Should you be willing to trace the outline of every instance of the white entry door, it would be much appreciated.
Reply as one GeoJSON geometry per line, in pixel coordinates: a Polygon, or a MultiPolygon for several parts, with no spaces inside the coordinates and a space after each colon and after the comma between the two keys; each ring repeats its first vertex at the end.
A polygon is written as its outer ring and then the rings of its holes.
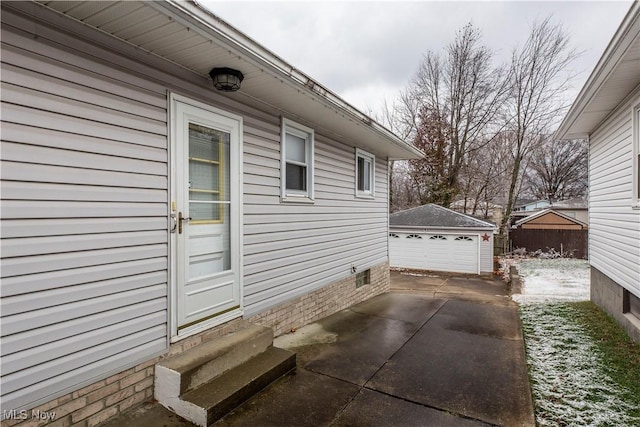
{"type": "Polygon", "coordinates": [[[196,332],[241,315],[240,272],[240,189],[239,178],[241,119],[221,111],[178,96],[172,96],[173,135],[172,142],[172,217],[173,221],[172,240],[172,265],[174,269],[173,304],[174,335],[178,336],[196,332]]]}

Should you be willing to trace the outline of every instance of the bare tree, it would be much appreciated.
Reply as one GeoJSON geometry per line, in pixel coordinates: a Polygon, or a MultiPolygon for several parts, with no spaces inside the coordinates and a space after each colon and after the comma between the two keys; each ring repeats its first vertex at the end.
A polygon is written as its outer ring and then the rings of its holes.
{"type": "Polygon", "coordinates": [[[510,117],[509,128],[511,135],[510,143],[513,160],[506,208],[502,225],[503,229],[512,211],[522,173],[521,169],[526,158],[541,140],[541,135],[547,134],[550,127],[562,116],[567,106],[565,96],[573,76],[569,71],[569,66],[579,54],[570,47],[568,35],[561,25],[553,25],[549,17],[544,20],[533,24],[528,38],[522,48],[513,50],[508,82],[510,89],[507,103],[510,117]]]}
{"type": "Polygon", "coordinates": [[[588,144],[586,140],[557,141],[549,136],[532,154],[528,174],[528,191],[537,198],[555,201],[584,196],[587,188],[588,160],[588,144]]]}
{"type": "Polygon", "coordinates": [[[438,146],[442,166],[436,168],[432,163],[436,158],[425,159],[432,172],[441,176],[430,176],[426,167],[421,168],[423,173],[414,176],[418,190],[425,194],[430,189],[437,189],[438,194],[427,198],[448,207],[459,190],[459,176],[468,153],[481,147],[491,138],[486,135],[497,131],[492,127],[499,112],[507,89],[502,69],[492,66],[492,52],[481,43],[481,31],[469,24],[457,32],[455,40],[448,45],[443,56],[431,51],[426,54],[407,90],[401,94],[403,123],[411,132],[415,146],[421,147],[438,146]],[[435,135],[447,137],[443,146],[439,146],[442,141],[423,140],[435,135]],[[442,132],[433,132],[438,127],[442,132]]]}
{"type": "MultiPolygon", "coordinates": [[[[385,100],[383,104],[381,112],[375,115],[375,120],[397,135],[403,140],[407,140],[414,130],[415,122],[411,120],[407,121],[408,114],[404,109],[405,104],[401,102],[400,104],[396,103],[390,104],[385,100]]],[[[391,210],[394,211],[395,202],[396,186],[393,185],[396,178],[397,161],[392,161],[388,162],[389,196],[389,205],[391,210]]],[[[404,184],[401,188],[405,188],[404,184]]]]}
{"type": "Polygon", "coordinates": [[[493,205],[499,205],[503,206],[506,199],[505,188],[505,182],[508,182],[507,175],[511,168],[511,157],[508,151],[508,146],[505,142],[505,133],[503,132],[491,139],[482,149],[474,151],[468,155],[460,178],[463,185],[462,199],[464,212],[474,215],[480,215],[487,218],[493,205]]]}

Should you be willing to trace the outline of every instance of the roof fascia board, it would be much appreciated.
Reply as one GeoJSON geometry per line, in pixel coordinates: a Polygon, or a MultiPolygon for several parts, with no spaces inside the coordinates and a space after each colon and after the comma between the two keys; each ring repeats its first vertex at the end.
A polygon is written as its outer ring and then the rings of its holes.
{"type": "Polygon", "coordinates": [[[584,226],[588,226],[588,224],[571,217],[565,214],[554,209],[545,209],[545,210],[535,213],[518,221],[513,225],[517,226],[521,225],[538,218],[547,214],[552,213],[565,219],[580,225],[584,226]]]}
{"type": "MultiPolygon", "coordinates": [[[[634,1],[622,22],[578,95],[572,105],[555,134],[555,139],[567,139],[567,135],[572,127],[583,112],[592,101],[602,86],[616,67],[636,37],[640,32],[640,1],[634,1]]],[[[594,129],[590,129],[589,131],[572,134],[572,138],[586,138],[594,129]]]]}
{"type": "Polygon", "coordinates": [[[267,72],[271,75],[310,97],[318,99],[326,106],[340,113],[350,116],[356,123],[368,126],[373,131],[383,138],[397,146],[408,154],[402,159],[423,157],[424,153],[404,141],[392,132],[352,106],[338,96],[297,69],[272,52],[262,46],[240,31],[234,28],[218,17],[194,1],[176,0],[145,2],[150,6],[185,26],[192,29],[202,36],[208,38],[213,38],[222,43],[230,50],[267,72]]]}

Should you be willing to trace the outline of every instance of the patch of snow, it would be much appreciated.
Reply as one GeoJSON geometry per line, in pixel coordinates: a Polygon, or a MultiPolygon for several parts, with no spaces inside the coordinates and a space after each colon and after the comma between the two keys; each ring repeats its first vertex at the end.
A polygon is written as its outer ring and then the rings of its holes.
{"type": "Polygon", "coordinates": [[[399,273],[402,275],[408,276],[427,277],[441,277],[439,276],[430,274],[418,273],[404,272],[399,273]]]}
{"type": "Polygon", "coordinates": [[[536,423],[541,426],[569,425],[574,426],[603,426],[618,425],[623,426],[640,425],[640,419],[629,415],[635,407],[635,403],[623,400],[626,390],[622,389],[604,372],[597,347],[592,342],[591,338],[584,333],[581,326],[570,320],[575,318],[575,309],[565,304],[531,304],[521,306],[521,315],[526,337],[527,358],[530,368],[533,395],[536,402],[536,423]]]}
{"type": "Polygon", "coordinates": [[[584,260],[563,258],[553,259],[526,259],[516,260],[515,264],[521,277],[524,281],[521,294],[514,294],[511,298],[520,303],[556,302],[563,301],[582,301],[590,299],[590,274],[588,261],[584,260]]]}

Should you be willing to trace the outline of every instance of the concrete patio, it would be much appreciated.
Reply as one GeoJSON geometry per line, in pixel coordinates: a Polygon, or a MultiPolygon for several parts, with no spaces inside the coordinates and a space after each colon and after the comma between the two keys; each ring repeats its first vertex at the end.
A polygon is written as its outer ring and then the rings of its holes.
{"type": "MultiPolygon", "coordinates": [[[[535,422],[517,306],[509,300],[506,285],[500,281],[486,278],[427,275],[411,275],[392,272],[392,292],[376,297],[277,339],[274,345],[290,348],[298,353],[298,366],[296,370],[277,381],[215,424],[222,426],[501,426],[534,426],[535,422]]],[[[144,425],[191,426],[157,405],[148,405],[109,425],[127,426],[144,425]]]]}

